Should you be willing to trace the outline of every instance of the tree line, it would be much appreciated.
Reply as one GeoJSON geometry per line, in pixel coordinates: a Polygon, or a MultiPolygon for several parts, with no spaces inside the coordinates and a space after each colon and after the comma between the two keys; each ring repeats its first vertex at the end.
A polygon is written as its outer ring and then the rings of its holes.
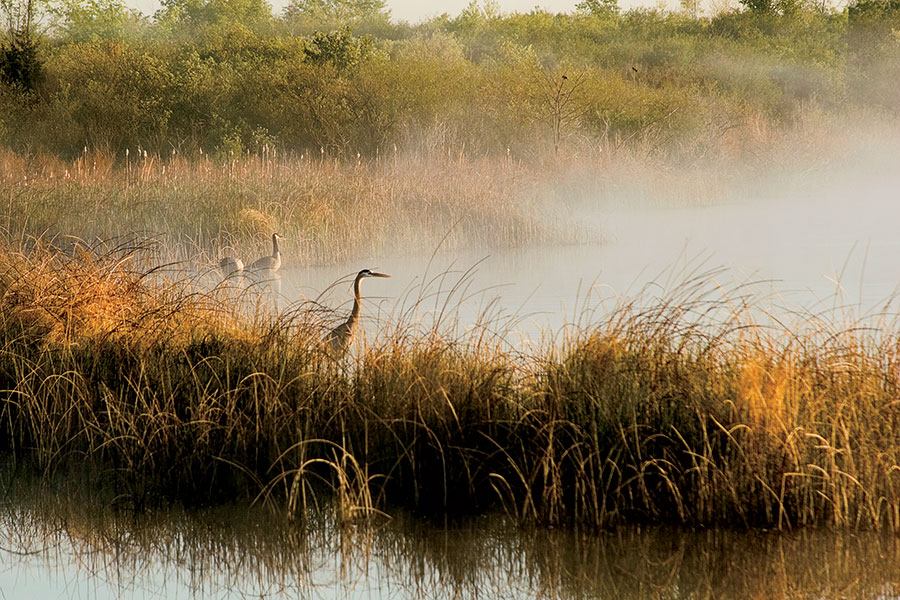
{"type": "Polygon", "coordinates": [[[653,137],[655,149],[678,147],[681,152],[704,152],[715,132],[752,118],[766,118],[776,125],[789,124],[806,105],[838,110],[851,101],[896,109],[900,104],[894,83],[900,73],[899,0],[871,0],[838,10],[802,0],[741,0],[741,7],[705,17],[687,3],[682,11],[620,10],[615,0],[585,0],[569,15],[538,10],[504,15],[495,4],[473,2],[457,15],[443,14],[417,24],[394,21],[382,0],[294,0],[276,17],[266,0],[166,0],[151,18],[127,8],[121,0],[1,0],[5,29],[0,51],[0,144],[12,150],[74,156],[88,147],[121,156],[126,150],[200,152],[227,155],[277,148],[371,156],[398,148],[451,148],[467,152],[529,156],[581,144],[620,144],[653,137]]]}

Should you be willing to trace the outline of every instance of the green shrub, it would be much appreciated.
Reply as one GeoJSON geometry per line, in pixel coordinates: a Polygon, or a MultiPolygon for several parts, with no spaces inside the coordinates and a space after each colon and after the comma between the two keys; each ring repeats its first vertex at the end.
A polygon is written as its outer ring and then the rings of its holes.
{"type": "Polygon", "coordinates": [[[10,33],[9,40],[0,44],[0,82],[6,85],[27,93],[33,92],[43,79],[43,65],[39,52],[38,42],[28,30],[15,30],[10,33]]]}

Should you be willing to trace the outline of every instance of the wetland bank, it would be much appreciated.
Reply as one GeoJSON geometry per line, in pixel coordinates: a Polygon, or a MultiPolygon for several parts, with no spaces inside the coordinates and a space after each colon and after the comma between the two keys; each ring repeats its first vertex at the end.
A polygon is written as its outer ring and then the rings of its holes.
{"type": "Polygon", "coordinates": [[[895,244],[897,100],[876,76],[896,73],[896,37],[877,26],[893,7],[857,5],[847,10],[749,6],[709,18],[651,11],[616,12],[586,2],[576,14],[497,14],[480,7],[414,27],[361,15],[353,28],[315,34],[298,12],[260,22],[182,12],[86,36],[84,19],[5,42],[0,121],[0,439],[3,455],[4,564],[29,581],[46,565],[80,565],[62,580],[102,595],[229,595],[316,595],[320,578],[334,582],[321,595],[427,594],[534,596],[672,595],[896,596],[896,540],[900,522],[900,459],[895,244]],[[347,276],[367,267],[393,277],[365,282],[361,339],[341,361],[324,352],[319,340],[350,312],[347,276]],[[269,252],[273,233],[281,234],[282,269],[267,282],[221,277],[214,267],[227,254],[249,262],[269,252]],[[13,55],[39,66],[36,71],[10,71],[13,55]],[[810,577],[811,566],[825,562],[828,577],[810,577]],[[735,572],[711,581],[722,564],[735,565],[735,572]]]}

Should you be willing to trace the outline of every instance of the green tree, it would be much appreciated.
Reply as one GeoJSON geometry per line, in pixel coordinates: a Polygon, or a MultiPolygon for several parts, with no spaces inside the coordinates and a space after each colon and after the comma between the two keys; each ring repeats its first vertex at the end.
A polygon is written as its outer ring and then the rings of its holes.
{"type": "Polygon", "coordinates": [[[0,0],[0,7],[5,23],[5,28],[7,32],[20,31],[30,32],[32,28],[40,19],[41,15],[45,13],[46,3],[41,0],[0,0]]]}
{"type": "Polygon", "coordinates": [[[897,84],[900,78],[900,0],[861,0],[848,7],[848,33],[847,80],[850,91],[860,100],[885,106],[896,110],[900,105],[900,95],[897,84]]]}
{"type": "Polygon", "coordinates": [[[459,15],[458,20],[465,21],[469,21],[473,22],[487,20],[495,20],[501,18],[501,12],[499,4],[496,0],[485,0],[481,4],[476,0],[471,0],[465,9],[459,15]]]}
{"type": "Polygon", "coordinates": [[[312,37],[306,52],[308,59],[314,63],[330,63],[339,70],[355,67],[370,56],[374,50],[374,41],[370,36],[354,37],[351,33],[349,27],[344,27],[339,30],[328,33],[316,32],[312,37]]]}
{"type": "Polygon", "coordinates": [[[38,54],[38,44],[34,37],[30,35],[25,28],[10,32],[9,40],[0,45],[0,80],[11,87],[28,92],[34,91],[43,76],[43,66],[38,54]]]}
{"type": "Polygon", "coordinates": [[[794,15],[801,11],[804,6],[804,0],[739,0],[741,5],[752,12],[759,14],[765,14],[789,16],[794,15]]]}
{"type": "Polygon", "coordinates": [[[617,0],[583,0],[575,6],[577,11],[581,13],[595,15],[599,16],[614,15],[618,13],[620,9],[617,0]]]}
{"type": "Polygon", "coordinates": [[[682,8],[690,17],[695,19],[699,16],[700,10],[700,0],[680,0],[680,4],[682,8]]]}
{"type": "Polygon", "coordinates": [[[117,152],[131,144],[139,144],[145,148],[162,149],[167,138],[173,92],[172,75],[163,61],[149,53],[135,48],[125,43],[98,40],[87,43],[69,45],[64,53],[52,56],[47,63],[47,93],[54,105],[62,108],[67,119],[45,127],[57,127],[57,142],[71,153],[85,146],[117,152]]]}
{"type": "Polygon", "coordinates": [[[58,27],[71,41],[86,41],[97,38],[106,39],[120,39],[128,37],[130,32],[134,31],[146,24],[146,19],[137,11],[128,8],[122,0],[62,0],[56,10],[60,17],[58,27]]]}
{"type": "Polygon", "coordinates": [[[331,23],[350,23],[356,21],[385,17],[389,15],[384,0],[292,0],[285,9],[284,14],[287,19],[303,19],[331,23]]]}
{"type": "Polygon", "coordinates": [[[192,26],[201,25],[214,25],[230,23],[239,23],[251,28],[256,28],[270,23],[272,19],[272,12],[271,5],[265,0],[161,0],[162,8],[155,13],[154,17],[158,23],[177,26],[182,25],[192,26]]]}
{"type": "Polygon", "coordinates": [[[39,26],[43,26],[49,21],[50,7],[47,0],[0,0],[0,11],[5,22],[5,32],[0,41],[0,80],[7,85],[22,91],[33,91],[42,78],[43,68],[39,52],[39,46],[35,31],[39,26]]]}

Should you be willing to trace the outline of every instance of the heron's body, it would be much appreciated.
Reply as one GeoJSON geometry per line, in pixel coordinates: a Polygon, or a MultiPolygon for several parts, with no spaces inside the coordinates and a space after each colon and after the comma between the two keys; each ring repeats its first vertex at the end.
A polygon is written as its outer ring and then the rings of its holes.
{"type": "Polygon", "coordinates": [[[279,269],[282,263],[282,259],[278,244],[278,238],[284,239],[279,233],[273,233],[272,235],[273,251],[271,255],[264,256],[258,259],[249,265],[248,269],[256,271],[275,271],[279,269]]]}
{"type": "Polygon", "coordinates": [[[336,357],[342,356],[347,350],[355,335],[358,326],[361,300],[360,283],[363,278],[370,277],[379,277],[386,278],[390,275],[372,272],[366,268],[358,273],[354,281],[354,303],[349,318],[331,331],[323,341],[327,349],[336,357]]]}
{"type": "Polygon", "coordinates": [[[242,272],[244,268],[243,262],[238,257],[224,257],[219,262],[219,267],[224,277],[227,278],[242,272]]]}

